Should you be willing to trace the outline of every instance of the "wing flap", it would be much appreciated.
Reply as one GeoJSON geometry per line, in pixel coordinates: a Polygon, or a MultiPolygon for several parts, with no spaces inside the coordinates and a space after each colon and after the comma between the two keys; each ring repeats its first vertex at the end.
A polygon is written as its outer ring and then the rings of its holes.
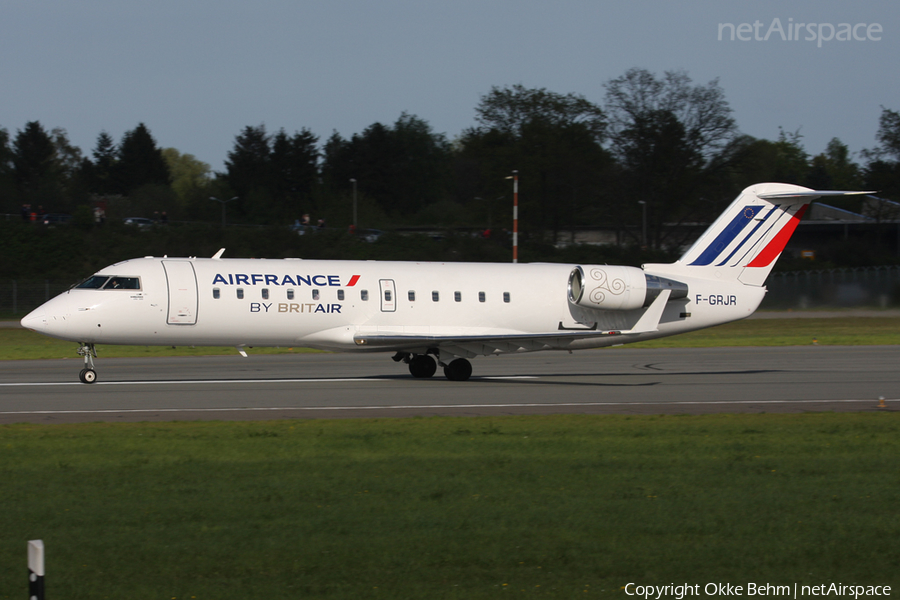
{"type": "Polygon", "coordinates": [[[626,330],[599,330],[595,328],[576,329],[562,329],[558,331],[542,333],[525,333],[458,335],[451,334],[443,335],[382,332],[358,333],[354,336],[354,343],[359,347],[367,347],[373,350],[402,350],[439,348],[458,356],[469,358],[501,352],[533,351],[549,349],[565,349],[574,341],[579,340],[615,336],[630,336],[658,331],[658,326],[670,294],[672,290],[663,290],[645,311],[632,329],[626,330]]]}

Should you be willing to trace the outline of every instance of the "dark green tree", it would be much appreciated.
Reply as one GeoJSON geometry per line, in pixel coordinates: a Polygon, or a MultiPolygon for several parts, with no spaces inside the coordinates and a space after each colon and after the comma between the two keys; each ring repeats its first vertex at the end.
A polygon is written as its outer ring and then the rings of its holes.
{"type": "Polygon", "coordinates": [[[12,158],[15,182],[22,201],[37,206],[51,207],[60,202],[63,194],[62,173],[57,157],[57,150],[52,138],[36,120],[28,123],[17,134],[12,147],[13,154],[12,158]]]}
{"type": "Polygon", "coordinates": [[[311,212],[316,206],[315,194],[319,175],[319,152],[317,147],[318,139],[312,132],[305,128],[290,137],[282,128],[273,138],[270,158],[272,175],[271,180],[273,203],[273,213],[283,222],[298,219],[303,212],[311,212]]]}
{"type": "Polygon", "coordinates": [[[810,177],[809,157],[802,144],[802,137],[798,131],[788,133],[779,127],[779,135],[776,141],[757,139],[747,136],[741,138],[735,174],[736,187],[742,188],[755,183],[766,182],[774,182],[804,185],[810,177]]]}
{"type": "Polygon", "coordinates": [[[896,111],[888,109],[882,107],[882,114],[879,120],[879,129],[875,137],[881,144],[879,150],[882,155],[886,155],[895,161],[900,161],[900,114],[896,111]]]}
{"type": "Polygon", "coordinates": [[[172,181],[171,187],[176,199],[177,212],[166,214],[169,218],[192,219],[212,214],[209,197],[214,195],[211,190],[211,169],[209,165],[199,160],[191,154],[183,154],[174,148],[164,148],[162,152],[168,166],[172,181]]]}
{"type": "Polygon", "coordinates": [[[168,167],[161,150],[145,125],[141,122],[136,128],[125,133],[119,145],[117,160],[114,164],[113,171],[119,192],[126,195],[143,186],[168,186],[170,182],[170,175],[168,167]]]}
{"type": "Polygon", "coordinates": [[[740,136],[723,92],[716,79],[705,85],[694,85],[688,75],[681,71],[667,71],[660,77],[643,69],[632,68],[621,76],[606,83],[605,110],[609,120],[610,149],[617,160],[620,173],[612,182],[620,199],[617,221],[639,224],[645,210],[647,216],[648,244],[655,248],[679,246],[685,240],[666,237],[676,228],[664,228],[663,224],[697,219],[718,209],[709,199],[719,197],[722,192],[716,188],[717,178],[724,175],[737,158],[740,136]]]}
{"type": "Polygon", "coordinates": [[[895,201],[900,201],[900,113],[882,107],[882,113],[879,120],[879,126],[876,136],[880,146],[862,152],[863,158],[867,160],[865,168],[865,187],[879,191],[879,195],[895,201]]]}
{"type": "Polygon", "coordinates": [[[104,195],[116,193],[118,189],[114,179],[116,166],[118,159],[118,149],[111,135],[103,131],[98,135],[95,147],[92,153],[93,159],[88,177],[92,192],[97,194],[104,195]]]}
{"type": "Polygon", "coordinates": [[[858,164],[852,161],[848,146],[844,144],[837,138],[831,138],[824,152],[813,157],[810,162],[806,185],[814,189],[852,190],[857,189],[862,185],[861,170],[858,164]]]}
{"type": "MultiPolygon", "coordinates": [[[[653,248],[660,248],[666,242],[673,243],[664,236],[670,229],[662,226],[683,210],[689,191],[695,191],[703,168],[702,156],[689,142],[684,126],[672,112],[662,109],[638,114],[630,126],[617,133],[617,152],[621,169],[620,185],[640,202],[646,202],[648,239],[642,242],[653,248]]],[[[646,207],[640,206],[641,214],[646,207]]]]}
{"type": "Polygon", "coordinates": [[[450,184],[450,147],[443,134],[435,134],[428,123],[416,116],[403,113],[391,128],[377,122],[347,141],[335,132],[328,140],[324,148],[323,177],[332,194],[350,187],[349,179],[356,179],[361,190],[387,213],[400,218],[409,218],[424,207],[445,198],[450,184]]]}
{"type": "Polygon", "coordinates": [[[570,93],[565,95],[551,92],[543,88],[527,88],[519,84],[504,88],[493,87],[489,93],[482,97],[476,110],[476,121],[480,130],[495,130],[506,134],[518,135],[526,124],[539,121],[549,126],[569,126],[580,123],[598,141],[602,141],[605,134],[606,122],[602,109],[579,95],[570,93]]]}
{"type": "Polygon", "coordinates": [[[229,205],[229,213],[233,208],[236,214],[256,220],[266,220],[266,215],[270,213],[272,168],[271,161],[271,140],[263,123],[257,126],[246,126],[235,139],[234,147],[228,154],[224,179],[234,195],[238,197],[238,201],[229,205]]]}
{"type": "Polygon", "coordinates": [[[13,160],[14,156],[9,144],[9,132],[4,128],[0,128],[0,202],[0,210],[5,213],[10,214],[18,211],[18,193],[15,184],[13,160]]]}
{"type": "Polygon", "coordinates": [[[531,89],[517,85],[506,88],[494,88],[482,98],[476,110],[477,126],[462,133],[456,171],[462,175],[461,197],[476,197],[472,212],[487,206],[492,223],[499,228],[511,228],[512,187],[506,179],[515,169],[520,179],[520,219],[523,230],[558,232],[563,225],[574,226],[592,218],[603,218],[602,174],[610,165],[609,155],[601,147],[605,131],[605,118],[602,110],[579,95],[554,93],[542,88],[531,89]]]}

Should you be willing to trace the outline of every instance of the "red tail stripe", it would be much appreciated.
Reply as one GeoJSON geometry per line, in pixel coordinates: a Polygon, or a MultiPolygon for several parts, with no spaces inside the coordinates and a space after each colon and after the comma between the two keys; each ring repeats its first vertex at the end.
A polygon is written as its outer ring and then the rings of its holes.
{"type": "Polygon", "coordinates": [[[769,243],[746,267],[767,267],[777,258],[784,249],[791,236],[794,232],[807,208],[808,204],[802,206],[790,220],[776,235],[769,243]]]}

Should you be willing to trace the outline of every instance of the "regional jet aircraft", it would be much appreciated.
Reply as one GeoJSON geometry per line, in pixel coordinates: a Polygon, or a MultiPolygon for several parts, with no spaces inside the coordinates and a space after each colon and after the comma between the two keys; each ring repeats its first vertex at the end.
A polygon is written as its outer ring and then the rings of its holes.
{"type": "Polygon", "coordinates": [[[604,265],[420,263],[410,262],[222,259],[223,249],[211,258],[138,258],[106,267],[77,286],[43,304],[21,320],[24,327],[57,338],[80,343],[79,354],[85,358],[80,380],[91,384],[97,377],[94,365],[96,344],[233,346],[246,357],[246,346],[301,346],[333,351],[392,352],[394,361],[406,363],[413,377],[433,377],[439,364],[448,380],[466,381],[473,371],[469,359],[480,356],[543,350],[578,350],[648,340],[743,319],[753,313],[767,292],[763,284],[810,201],[818,197],[870,193],[811,190],[797,185],[766,183],[748,187],[676,263],[645,265],[641,268],[604,265]]]}

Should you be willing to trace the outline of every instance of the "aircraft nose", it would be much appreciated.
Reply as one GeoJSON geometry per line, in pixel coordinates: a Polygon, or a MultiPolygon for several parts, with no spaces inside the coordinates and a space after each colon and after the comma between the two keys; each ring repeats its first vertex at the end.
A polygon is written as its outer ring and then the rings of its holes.
{"type": "Polygon", "coordinates": [[[50,336],[63,338],[67,332],[69,312],[66,297],[58,296],[43,304],[25,316],[20,322],[23,327],[50,336]]]}
{"type": "Polygon", "coordinates": [[[41,332],[46,330],[47,326],[47,316],[43,306],[31,311],[31,312],[23,318],[22,318],[20,322],[23,327],[34,331],[41,332]]]}

